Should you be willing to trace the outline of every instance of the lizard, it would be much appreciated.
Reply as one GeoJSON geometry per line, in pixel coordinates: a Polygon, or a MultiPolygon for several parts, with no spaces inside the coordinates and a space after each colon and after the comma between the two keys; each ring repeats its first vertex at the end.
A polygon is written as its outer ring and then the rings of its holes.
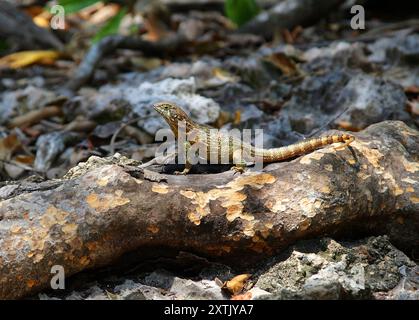
{"type": "MultiPolygon", "coordinates": [[[[312,138],[290,145],[277,148],[265,149],[257,148],[250,144],[243,142],[238,138],[220,131],[214,136],[211,132],[212,127],[200,124],[192,120],[180,107],[173,103],[169,102],[160,102],[153,105],[153,108],[164,118],[177,140],[181,123],[182,124],[186,134],[193,137],[184,142],[187,153],[193,144],[200,143],[205,149],[207,159],[211,158],[211,152],[217,152],[218,161],[220,161],[222,151],[228,149],[228,161],[233,164],[232,169],[242,173],[247,164],[243,159],[250,157],[260,159],[265,163],[278,162],[311,152],[322,147],[336,143],[344,143],[338,149],[348,146],[355,138],[353,135],[346,133],[322,136],[317,138],[312,138]],[[241,154],[242,158],[239,158],[241,154]]],[[[187,174],[192,167],[191,163],[186,159],[185,167],[182,172],[175,172],[175,174],[187,174]]]]}

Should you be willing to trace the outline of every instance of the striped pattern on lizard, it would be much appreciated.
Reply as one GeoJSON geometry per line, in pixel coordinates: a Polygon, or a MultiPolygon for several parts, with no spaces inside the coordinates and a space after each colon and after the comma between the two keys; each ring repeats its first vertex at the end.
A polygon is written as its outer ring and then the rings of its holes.
{"type": "MultiPolygon", "coordinates": [[[[194,144],[198,143],[205,148],[206,154],[206,159],[213,159],[211,153],[215,153],[220,164],[223,152],[228,152],[228,162],[234,165],[232,168],[242,173],[246,165],[246,161],[259,159],[265,163],[269,163],[276,162],[296,157],[296,156],[309,153],[319,148],[336,143],[343,143],[343,147],[348,145],[355,139],[354,136],[346,133],[331,135],[308,139],[294,144],[278,148],[266,149],[257,148],[235,137],[218,130],[216,136],[209,126],[199,124],[192,120],[180,107],[173,103],[169,102],[161,102],[153,105],[154,109],[164,118],[169,125],[176,138],[178,138],[179,124],[184,122],[186,134],[194,138],[188,139],[185,146],[187,151],[194,144]]],[[[187,174],[193,166],[186,160],[185,169],[179,174],[187,174]]]]}

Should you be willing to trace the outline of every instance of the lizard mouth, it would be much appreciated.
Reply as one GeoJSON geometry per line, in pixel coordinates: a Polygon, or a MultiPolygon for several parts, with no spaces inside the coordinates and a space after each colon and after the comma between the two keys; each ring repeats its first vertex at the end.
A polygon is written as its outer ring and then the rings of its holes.
{"type": "Polygon", "coordinates": [[[162,116],[166,119],[170,118],[170,111],[165,108],[166,103],[155,103],[154,105],[153,103],[153,108],[162,116]]]}
{"type": "Polygon", "coordinates": [[[163,110],[162,112],[161,108],[159,104],[154,104],[153,107],[159,114],[164,115],[163,110]]]}

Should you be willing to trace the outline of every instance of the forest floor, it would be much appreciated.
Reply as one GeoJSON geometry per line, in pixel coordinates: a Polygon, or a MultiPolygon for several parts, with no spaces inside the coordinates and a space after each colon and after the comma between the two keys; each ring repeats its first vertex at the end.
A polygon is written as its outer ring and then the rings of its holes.
{"type": "MultiPolygon", "coordinates": [[[[207,1],[191,7],[172,1],[163,1],[164,5],[140,7],[123,16],[120,35],[106,36],[91,45],[100,23],[122,8],[113,4],[101,5],[66,16],[65,30],[42,32],[25,24],[25,37],[14,27],[16,34],[9,37],[0,32],[0,38],[8,41],[0,59],[0,260],[0,276],[19,264],[29,266],[18,270],[27,281],[16,294],[9,292],[17,280],[5,277],[0,296],[35,299],[400,299],[419,299],[418,175],[419,141],[419,19],[402,7],[397,15],[385,6],[378,7],[365,0],[366,29],[353,30],[349,2],[323,10],[320,5],[308,13],[297,6],[311,1],[295,1],[297,8],[282,6],[278,17],[284,25],[247,25],[237,29],[223,13],[221,1],[207,1]],[[101,198],[94,211],[82,211],[90,224],[75,223],[81,243],[58,236],[55,227],[68,218],[63,212],[85,209],[74,204],[78,188],[83,191],[89,173],[120,166],[126,173],[153,159],[161,144],[155,137],[167,125],[151,106],[159,101],[171,101],[181,106],[195,121],[221,129],[251,129],[260,134],[265,148],[284,146],[332,130],[349,131],[361,139],[354,149],[369,160],[375,171],[364,168],[362,192],[375,209],[360,207],[346,199],[363,199],[336,193],[344,189],[338,180],[348,178],[356,169],[339,167],[338,160],[326,156],[323,160],[334,168],[329,174],[332,195],[321,200],[334,205],[341,200],[347,217],[353,212],[358,218],[336,218],[336,232],[332,222],[322,230],[322,213],[316,211],[318,219],[310,216],[316,228],[274,235],[282,239],[281,246],[272,251],[262,248],[261,257],[249,265],[242,265],[239,251],[234,259],[219,259],[208,250],[199,251],[199,244],[170,246],[165,237],[156,242],[156,255],[145,258],[137,254],[144,249],[140,240],[118,252],[114,233],[132,231],[125,222],[103,231],[96,225],[97,213],[109,221],[106,198],[101,198]],[[56,264],[45,252],[61,241],[68,242],[57,254],[86,244],[84,235],[90,240],[109,237],[113,247],[105,250],[106,259],[97,258],[104,252],[89,248],[90,254],[75,253],[78,263],[58,260],[72,269],[64,290],[48,289],[50,270],[41,270],[40,266],[56,264]],[[378,232],[380,223],[369,229],[359,226],[375,213],[383,225],[393,213],[400,226],[378,232]],[[41,230],[28,223],[50,209],[52,203],[58,210],[40,222],[41,230]],[[376,175],[379,165],[384,172],[384,186],[368,180],[367,174],[376,175]],[[380,154],[392,155],[401,162],[380,159],[380,154]],[[137,25],[136,35],[126,35],[133,23],[137,25]],[[339,221],[356,221],[348,228],[340,226],[339,221]],[[23,275],[29,269],[34,282],[23,275]],[[29,227],[35,230],[33,235],[24,234],[29,227]],[[396,197],[406,193],[409,201],[396,197]],[[47,230],[41,244],[42,230],[47,230]]],[[[232,188],[232,177],[219,168],[214,172],[197,169],[185,180],[170,180],[171,172],[160,169],[152,178],[142,171],[139,178],[132,172],[130,179],[153,182],[153,191],[164,194],[167,189],[181,187],[196,192],[192,201],[216,201],[198,198],[209,190],[195,185],[221,182],[232,188]]],[[[244,207],[257,218],[262,209],[257,206],[270,197],[261,192],[259,186],[245,192],[248,199],[244,207]]],[[[53,18],[34,5],[0,11],[17,19],[18,11],[48,22],[53,18]]],[[[218,228],[217,208],[208,204],[200,218],[200,233],[209,232],[205,225],[218,228]]],[[[308,158],[295,158],[289,166],[269,167],[276,180],[272,188],[281,188],[276,172],[298,169],[308,158]]],[[[158,208],[171,211],[162,195],[141,209],[151,217],[158,208]]],[[[125,188],[121,173],[115,180],[112,203],[126,198],[117,193],[125,188]]],[[[263,1],[262,12],[271,14],[272,1],[263,1]]],[[[182,214],[183,206],[172,203],[172,210],[182,214]]],[[[317,177],[318,169],[309,167],[307,172],[317,177]]],[[[248,222],[243,211],[237,219],[248,222]]],[[[144,203],[153,196],[144,192],[144,203]]],[[[309,182],[306,174],[299,186],[309,182]]],[[[234,199],[242,189],[231,192],[234,199]]],[[[293,183],[284,178],[284,185],[289,186],[293,183]]],[[[356,188],[349,182],[346,189],[356,188]]],[[[351,157],[349,150],[342,157],[351,157]]],[[[262,186],[272,182],[257,182],[262,186]]]]}

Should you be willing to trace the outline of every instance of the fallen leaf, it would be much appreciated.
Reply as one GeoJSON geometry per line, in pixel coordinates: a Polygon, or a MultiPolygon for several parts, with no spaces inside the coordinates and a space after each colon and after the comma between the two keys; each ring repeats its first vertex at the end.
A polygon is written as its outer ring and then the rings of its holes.
{"type": "Polygon", "coordinates": [[[340,128],[349,131],[357,132],[361,130],[362,130],[362,128],[356,127],[351,123],[347,121],[343,121],[337,121],[336,123],[339,127],[340,128]]]}
{"type": "Polygon", "coordinates": [[[34,64],[51,64],[60,57],[60,53],[58,51],[50,50],[36,50],[34,51],[23,51],[15,53],[5,56],[0,59],[0,67],[7,67],[15,69],[22,68],[34,64]]]}
{"type": "Polygon", "coordinates": [[[280,69],[283,74],[288,75],[299,74],[300,72],[297,65],[296,64],[292,59],[283,53],[278,52],[273,54],[266,57],[265,60],[269,62],[279,69],[280,69]]]}
{"type": "Polygon", "coordinates": [[[410,86],[409,86],[404,89],[405,93],[418,94],[419,94],[419,86],[412,85],[410,86]]]}
{"type": "Polygon", "coordinates": [[[243,289],[245,285],[247,280],[249,279],[251,275],[249,274],[242,274],[237,276],[236,276],[232,279],[228,281],[225,282],[222,288],[222,289],[226,290],[232,294],[235,295],[239,294],[243,289]]]}
{"type": "Polygon", "coordinates": [[[16,162],[29,165],[33,164],[35,157],[32,155],[17,155],[14,159],[16,162]]]}
{"type": "Polygon", "coordinates": [[[217,67],[212,70],[213,75],[219,79],[225,82],[238,82],[239,80],[239,78],[226,70],[217,67]]]}
{"type": "Polygon", "coordinates": [[[233,124],[237,126],[238,125],[240,124],[241,120],[242,116],[241,118],[241,114],[240,110],[238,110],[234,113],[234,117],[233,124]]]}
{"type": "Polygon", "coordinates": [[[50,26],[50,22],[52,15],[48,10],[43,10],[37,14],[33,16],[33,22],[40,27],[45,28],[49,28],[50,26]]]}
{"type": "Polygon", "coordinates": [[[234,119],[232,115],[228,112],[225,111],[221,111],[218,118],[217,119],[214,124],[214,125],[216,128],[220,128],[227,123],[232,122],[234,119]]]}
{"type": "Polygon", "coordinates": [[[14,151],[20,146],[20,142],[18,138],[15,134],[10,134],[10,135],[1,139],[0,140],[0,160],[4,160],[9,161],[14,151]]]}
{"type": "Polygon", "coordinates": [[[131,59],[131,61],[135,67],[148,71],[154,69],[163,65],[163,60],[157,58],[139,57],[135,57],[131,59]]]}
{"type": "Polygon", "coordinates": [[[91,18],[88,19],[90,23],[95,24],[100,24],[105,22],[115,16],[118,12],[120,8],[120,6],[116,4],[111,3],[100,8],[89,17],[91,18]]]}

